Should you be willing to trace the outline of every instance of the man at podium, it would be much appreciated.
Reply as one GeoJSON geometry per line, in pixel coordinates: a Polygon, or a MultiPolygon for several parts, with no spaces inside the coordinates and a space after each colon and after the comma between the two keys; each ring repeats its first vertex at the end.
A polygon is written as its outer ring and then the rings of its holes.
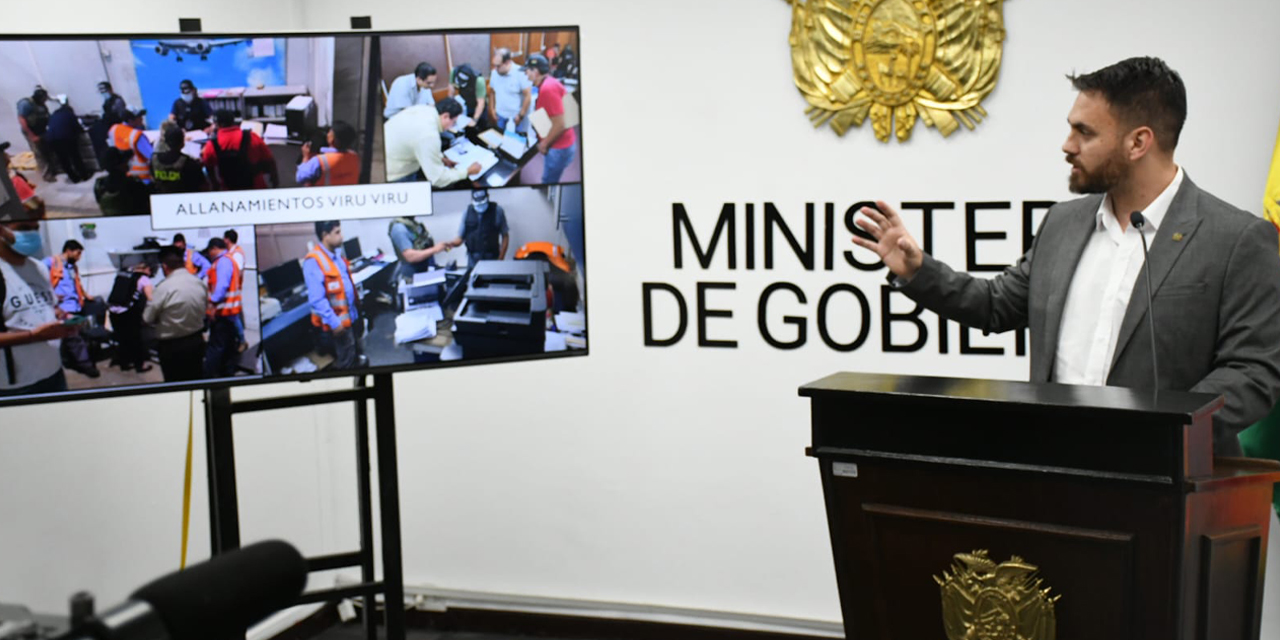
{"type": "Polygon", "coordinates": [[[1062,149],[1071,167],[1069,189],[1085,197],[1054,205],[1045,218],[1028,252],[998,277],[988,280],[960,273],[922,252],[896,212],[883,202],[863,210],[856,223],[874,239],[854,237],[853,243],[877,253],[890,270],[892,286],[944,317],[990,333],[1029,328],[1031,339],[1030,381],[1183,390],[1224,395],[1226,406],[1214,415],[1214,450],[1220,456],[1241,456],[1237,433],[1268,414],[1280,394],[1280,257],[1275,226],[1202,191],[1173,159],[1186,114],[1186,92],[1180,76],[1157,58],[1133,58],[1070,80],[1079,93],[1067,119],[1071,129],[1062,149]]]}

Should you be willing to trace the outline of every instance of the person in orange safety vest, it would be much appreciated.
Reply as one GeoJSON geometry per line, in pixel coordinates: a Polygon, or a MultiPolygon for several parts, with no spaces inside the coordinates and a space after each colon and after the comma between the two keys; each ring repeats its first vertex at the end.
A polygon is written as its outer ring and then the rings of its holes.
{"type": "Polygon", "coordinates": [[[205,373],[208,378],[229,377],[235,374],[240,352],[240,338],[243,334],[243,296],[241,284],[242,278],[239,268],[229,254],[227,243],[221,238],[211,238],[206,251],[214,263],[208,274],[209,308],[211,323],[205,362],[205,373]]]}
{"type": "Polygon", "coordinates": [[[149,140],[143,133],[145,110],[128,112],[127,121],[110,126],[107,133],[108,144],[120,151],[131,155],[127,176],[147,184],[152,182],[150,164],[153,148],[149,140]]]}
{"type": "Polygon", "coordinates": [[[326,147],[321,148],[318,153],[312,149],[312,142],[305,143],[302,148],[302,161],[299,165],[295,176],[298,184],[310,186],[354,185],[359,183],[361,164],[359,155],[353,150],[357,137],[357,131],[349,124],[342,121],[336,121],[326,134],[326,147]]]}
{"type": "Polygon", "coordinates": [[[358,309],[359,297],[351,275],[351,268],[345,257],[337,252],[343,244],[341,225],[338,221],[315,222],[316,235],[320,242],[303,258],[303,273],[311,309],[311,321],[317,332],[317,341],[322,352],[332,352],[335,357],[333,369],[351,369],[365,364],[361,343],[363,326],[358,309]]]}

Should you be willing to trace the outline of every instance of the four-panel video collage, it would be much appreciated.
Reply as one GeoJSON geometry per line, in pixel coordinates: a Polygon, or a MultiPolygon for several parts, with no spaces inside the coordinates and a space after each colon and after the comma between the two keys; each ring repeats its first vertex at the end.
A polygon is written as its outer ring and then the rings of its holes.
{"type": "Polygon", "coordinates": [[[42,394],[421,366],[587,350],[578,31],[567,28],[316,37],[235,37],[123,39],[0,39],[0,148],[0,400],[42,394]],[[322,211],[292,222],[243,217],[217,226],[156,227],[151,214],[152,197],[248,190],[301,189],[411,182],[430,183],[430,209],[355,219],[324,219],[322,211]]]}

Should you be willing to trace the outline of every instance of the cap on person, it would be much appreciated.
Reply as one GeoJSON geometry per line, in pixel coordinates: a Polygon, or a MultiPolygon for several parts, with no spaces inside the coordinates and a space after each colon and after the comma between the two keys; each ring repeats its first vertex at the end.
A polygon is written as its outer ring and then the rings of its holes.
{"type": "Polygon", "coordinates": [[[525,64],[526,67],[535,69],[544,74],[549,73],[550,69],[550,64],[546,57],[540,54],[531,54],[528,58],[525,64]]]}
{"type": "Polygon", "coordinates": [[[180,82],[179,88],[181,92],[195,91],[195,86],[193,82],[189,79],[185,79],[180,82]]]}
{"type": "Polygon", "coordinates": [[[472,190],[472,203],[475,205],[482,205],[488,203],[488,197],[487,190],[481,189],[472,190]]]}

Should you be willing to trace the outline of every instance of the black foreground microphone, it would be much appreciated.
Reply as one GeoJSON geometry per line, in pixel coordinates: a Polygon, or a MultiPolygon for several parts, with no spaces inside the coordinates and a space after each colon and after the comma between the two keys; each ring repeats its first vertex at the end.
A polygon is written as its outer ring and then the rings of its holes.
{"type": "Polygon", "coordinates": [[[1148,245],[1145,236],[1142,232],[1146,222],[1142,212],[1134,211],[1130,216],[1130,222],[1138,231],[1142,242],[1143,250],[1143,270],[1146,274],[1146,291],[1148,299],[1148,308],[1147,315],[1149,322],[1149,331],[1151,338],[1151,342],[1154,390],[1158,392],[1159,387],[1158,358],[1157,360],[1154,317],[1153,290],[1149,264],[1148,245]]]}
{"type": "Polygon", "coordinates": [[[242,634],[246,628],[275,612],[292,605],[305,586],[307,574],[306,562],[295,548],[283,541],[266,541],[251,545],[157,579],[135,591],[126,602],[102,613],[62,636],[62,640],[210,640],[242,634]]]}

